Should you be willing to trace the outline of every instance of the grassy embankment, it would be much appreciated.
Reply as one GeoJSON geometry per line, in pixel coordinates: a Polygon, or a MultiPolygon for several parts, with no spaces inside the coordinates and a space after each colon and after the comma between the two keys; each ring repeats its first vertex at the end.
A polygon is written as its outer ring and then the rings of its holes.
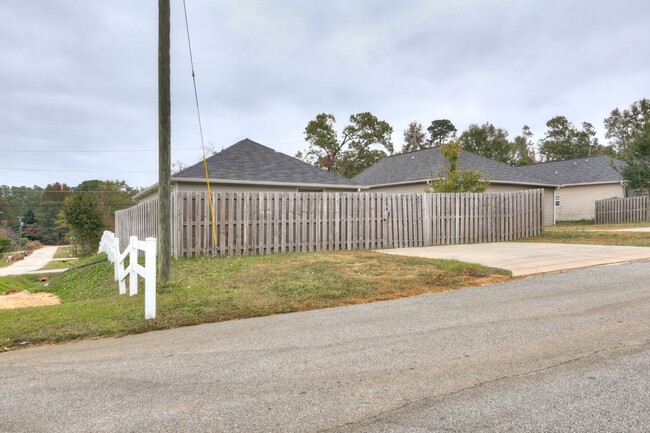
{"type": "Polygon", "coordinates": [[[123,335],[196,324],[385,300],[429,292],[438,292],[487,283],[504,281],[510,278],[508,271],[448,260],[433,260],[395,256],[363,251],[283,254],[232,258],[199,258],[174,260],[172,264],[172,281],[157,290],[157,319],[149,321],[143,319],[143,296],[119,295],[111,264],[105,261],[86,267],[79,266],[103,256],[96,256],[80,261],[77,268],[50,278],[46,288],[43,283],[32,283],[28,290],[50,292],[60,296],[61,305],[0,311],[0,348],[47,342],[58,342],[86,338],[123,335]]]}
{"type": "Polygon", "coordinates": [[[546,229],[543,235],[538,237],[523,239],[522,242],[535,242],[558,243],[604,245],[633,246],[650,247],[650,232],[619,231],[625,229],[650,227],[650,223],[603,224],[597,225],[592,222],[584,221],[579,222],[568,222],[560,223],[555,227],[546,229]]]}

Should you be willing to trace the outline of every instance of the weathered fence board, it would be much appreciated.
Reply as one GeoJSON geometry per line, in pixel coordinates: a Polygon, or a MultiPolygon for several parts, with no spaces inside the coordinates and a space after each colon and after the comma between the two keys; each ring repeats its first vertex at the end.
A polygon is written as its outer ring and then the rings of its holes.
{"type": "MultiPolygon", "coordinates": [[[[323,250],[388,248],[504,241],[539,235],[543,230],[543,189],[511,192],[477,194],[471,193],[453,194],[323,193],[247,192],[222,192],[212,194],[217,224],[217,243],[212,238],[212,229],[207,192],[177,192],[172,194],[172,250],[175,257],[203,255],[240,255],[323,250]]],[[[153,199],[116,213],[116,235],[123,241],[134,235],[140,238],[157,236],[157,200],[153,199]]]]}
{"type": "Polygon", "coordinates": [[[635,196],[637,197],[617,198],[599,200],[595,202],[595,222],[598,224],[627,222],[634,222],[650,220],[650,215],[648,215],[648,196],[635,196]]]}

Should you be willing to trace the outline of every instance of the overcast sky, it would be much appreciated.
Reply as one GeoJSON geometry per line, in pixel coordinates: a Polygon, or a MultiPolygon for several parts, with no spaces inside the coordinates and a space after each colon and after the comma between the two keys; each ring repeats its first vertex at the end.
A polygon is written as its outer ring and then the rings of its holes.
{"type": "MultiPolygon", "coordinates": [[[[538,138],[544,135],[546,120],[562,114],[577,126],[586,120],[594,124],[604,142],[603,120],[614,107],[626,108],[633,102],[650,95],[650,3],[646,0],[449,1],[433,0],[369,1],[187,0],[188,12],[205,140],[219,150],[247,137],[290,155],[307,147],[303,132],[307,122],[322,112],[335,114],[339,131],[352,113],[368,111],[393,125],[395,149],[402,148],[403,131],[412,119],[426,126],[434,119],[449,118],[461,132],[471,123],[491,122],[516,136],[527,123],[538,138]]],[[[0,0],[0,184],[44,186],[57,180],[75,186],[85,179],[121,179],[133,186],[149,186],[157,181],[157,0],[62,0],[52,1],[0,0]]],[[[172,0],[172,160],[192,164],[200,160],[200,143],[181,0],[172,0]]]]}

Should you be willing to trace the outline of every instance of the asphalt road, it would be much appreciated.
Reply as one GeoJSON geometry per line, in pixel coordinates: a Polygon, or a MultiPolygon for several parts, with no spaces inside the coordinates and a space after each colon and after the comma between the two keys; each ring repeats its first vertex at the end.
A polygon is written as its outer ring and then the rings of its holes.
{"type": "Polygon", "coordinates": [[[127,337],[28,349],[0,354],[0,431],[213,431],[236,432],[266,431],[407,432],[547,431],[568,432],[647,432],[650,425],[650,263],[645,261],[545,275],[501,284],[363,305],[190,327],[127,337]]]}

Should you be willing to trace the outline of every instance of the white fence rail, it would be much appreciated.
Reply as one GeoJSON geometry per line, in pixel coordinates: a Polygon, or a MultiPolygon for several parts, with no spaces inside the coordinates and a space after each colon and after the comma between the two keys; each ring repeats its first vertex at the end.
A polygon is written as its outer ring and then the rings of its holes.
{"type": "Polygon", "coordinates": [[[108,255],[108,260],[114,264],[114,279],[118,282],[120,294],[126,294],[126,285],[125,280],[128,275],[129,279],[129,295],[133,296],[137,294],[138,275],[145,280],[144,298],[145,296],[145,319],[154,319],[156,315],[156,239],[149,237],[142,241],[138,240],[137,236],[131,236],[129,243],[124,251],[120,252],[120,243],[118,238],[110,231],[105,231],[100,241],[99,252],[104,252],[108,255]],[[143,266],[138,263],[138,252],[144,252],[145,264],[143,266]],[[129,264],[125,269],[124,262],[127,256],[129,259],[129,264]]]}

